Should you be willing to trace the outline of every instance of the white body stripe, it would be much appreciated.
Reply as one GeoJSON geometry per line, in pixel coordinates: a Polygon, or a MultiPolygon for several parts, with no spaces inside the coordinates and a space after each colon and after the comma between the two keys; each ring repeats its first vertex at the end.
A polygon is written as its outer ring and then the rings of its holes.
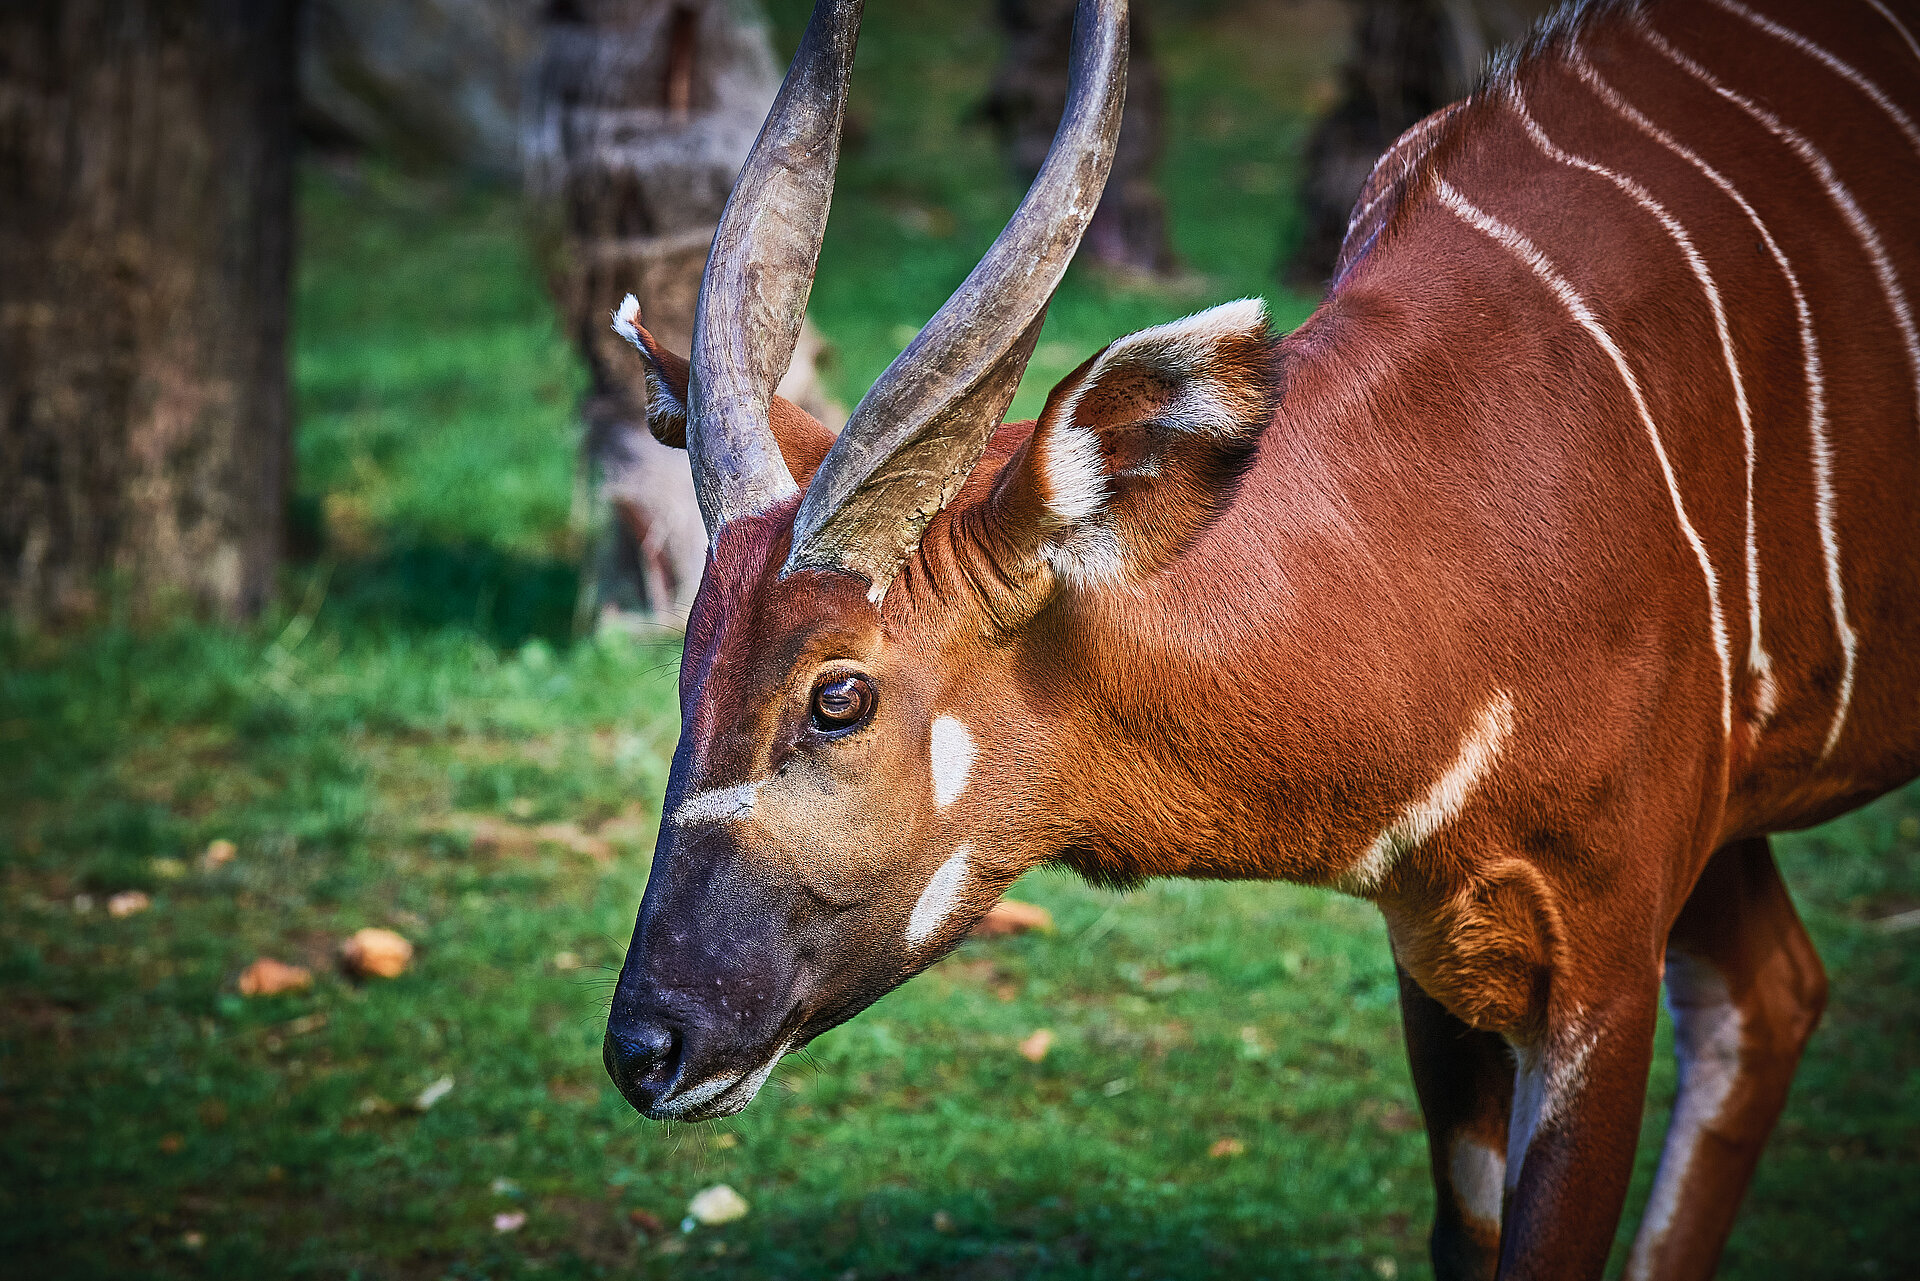
{"type": "Polygon", "coordinates": [[[1920,156],[1920,131],[1909,116],[1888,98],[1880,88],[1855,68],[1800,34],[1748,8],[1736,0],[1711,0],[1715,5],[1725,11],[1743,18],[1768,34],[1814,58],[1864,93],[1893,120],[1917,155],[1920,156]]]}
{"type": "Polygon", "coordinates": [[[1866,0],[1870,5],[1897,31],[1917,60],[1920,60],[1920,44],[1909,30],[1885,5],[1881,0],[1866,0]]]}
{"type": "Polygon", "coordinates": [[[679,827],[698,823],[723,821],[750,816],[763,783],[756,781],[705,791],[684,799],[668,820],[679,827]]]}
{"type": "Polygon", "coordinates": [[[1624,383],[1656,456],[1680,529],[1697,558],[1706,586],[1711,640],[1721,668],[1723,734],[1731,736],[1731,668],[1730,643],[1722,609],[1719,580],[1703,540],[1688,515],[1670,459],[1639,382],[1618,345],[1593,314],[1579,293],[1564,279],[1537,247],[1520,233],[1476,207],[1446,180],[1435,178],[1434,190],[1442,202],[1463,220],[1509,250],[1541,280],[1610,359],[1624,383]]]}
{"type": "Polygon", "coordinates": [[[1463,104],[1455,103],[1432,114],[1401,135],[1370,171],[1369,180],[1382,169],[1400,159],[1403,146],[1414,145],[1418,150],[1399,164],[1400,173],[1370,200],[1350,215],[1347,231],[1348,236],[1373,213],[1380,203],[1392,194],[1393,183],[1405,180],[1438,143],[1437,132],[1463,104]]]}
{"type": "Polygon", "coordinates": [[[915,948],[930,938],[958,905],[969,868],[969,847],[962,845],[935,872],[912,909],[906,929],[906,942],[915,948]]]}
{"type": "Polygon", "coordinates": [[[1745,467],[1745,553],[1750,635],[1747,665],[1759,684],[1759,703],[1762,721],[1772,708],[1770,664],[1763,647],[1754,499],[1755,435],[1750,408],[1722,298],[1711,272],[1684,226],[1639,182],[1601,164],[1569,153],[1555,144],[1531,114],[1516,82],[1507,96],[1533,142],[1557,163],[1589,172],[1612,183],[1650,215],[1672,236],[1699,284],[1708,304],[1733,392],[1736,411],[1742,432],[1745,467]]]}
{"type": "Polygon", "coordinates": [[[1876,229],[1863,212],[1849,189],[1839,180],[1829,161],[1802,136],[1765,108],[1719,81],[1709,70],[1669,43],[1642,18],[1638,27],[1654,47],[1720,97],[1741,109],[1793,151],[1814,173],[1870,257],[1877,279],[1891,308],[1905,345],[1914,387],[1916,411],[1920,413],[1920,334],[1916,329],[1909,302],[1876,229]]]}
{"type": "Polygon", "coordinates": [[[1378,888],[1399,857],[1423,844],[1458,815],[1491,770],[1512,731],[1512,698],[1502,690],[1482,709],[1463,735],[1457,756],[1424,797],[1407,806],[1338,881],[1338,888],[1361,895],[1378,888]]]}
{"type": "Polygon", "coordinates": [[[1822,754],[1830,754],[1848,717],[1855,675],[1857,638],[1847,616],[1836,519],[1832,448],[1827,429],[1826,392],[1822,361],[1808,303],[1798,277],[1780,246],[1747,199],[1717,170],[1626,101],[1583,57],[1573,63],[1577,73],[1608,105],[1651,138],[1684,159],[1740,207],[1784,277],[1794,301],[1802,349],[1808,401],[1808,419],[1814,483],[1814,512],[1821,546],[1830,607],[1843,658],[1842,682],[1822,754]]]}

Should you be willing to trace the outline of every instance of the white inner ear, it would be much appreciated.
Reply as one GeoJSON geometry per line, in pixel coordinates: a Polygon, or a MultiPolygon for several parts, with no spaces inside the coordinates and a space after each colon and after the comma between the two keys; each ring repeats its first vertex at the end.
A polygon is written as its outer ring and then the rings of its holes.
{"type": "Polygon", "coordinates": [[[640,352],[645,368],[649,399],[648,407],[649,415],[670,421],[684,421],[686,414],[685,406],[660,376],[654,362],[641,340],[637,326],[641,307],[633,294],[627,294],[621,305],[613,314],[613,329],[640,352]]]}
{"type": "MultiPolygon", "coordinates": [[[[1264,301],[1252,297],[1226,303],[1188,317],[1123,336],[1103,352],[1060,408],[1041,444],[1048,506],[1060,522],[1071,527],[1099,517],[1111,492],[1098,439],[1092,431],[1075,423],[1080,404],[1104,378],[1123,368],[1146,368],[1177,384],[1178,392],[1155,418],[1157,427],[1207,436],[1233,436],[1245,430],[1243,408],[1210,367],[1222,342],[1261,340],[1268,329],[1264,301]]],[[[1157,475],[1157,460],[1145,460],[1129,474],[1157,475]]]]}

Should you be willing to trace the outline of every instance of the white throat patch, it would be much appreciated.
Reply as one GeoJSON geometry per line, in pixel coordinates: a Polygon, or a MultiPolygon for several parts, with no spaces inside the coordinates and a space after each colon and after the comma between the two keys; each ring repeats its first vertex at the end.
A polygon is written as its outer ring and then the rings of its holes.
{"type": "Polygon", "coordinates": [[[961,846],[934,873],[911,912],[906,929],[906,939],[909,945],[917,947],[933,934],[958,905],[968,872],[969,847],[961,846]]]}
{"type": "Polygon", "coordinates": [[[944,811],[965,790],[976,753],[974,742],[963,724],[950,715],[941,715],[931,725],[931,768],[935,805],[944,811]]]}

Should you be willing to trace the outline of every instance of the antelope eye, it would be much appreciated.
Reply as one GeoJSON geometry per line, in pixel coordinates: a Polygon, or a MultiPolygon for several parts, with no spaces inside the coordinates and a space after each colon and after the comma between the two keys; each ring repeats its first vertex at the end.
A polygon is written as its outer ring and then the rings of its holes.
{"type": "Polygon", "coordinates": [[[815,688],[810,716],[815,729],[823,734],[836,735],[852,730],[865,722],[870,716],[877,700],[872,684],[865,676],[847,675],[829,679],[815,688]]]}

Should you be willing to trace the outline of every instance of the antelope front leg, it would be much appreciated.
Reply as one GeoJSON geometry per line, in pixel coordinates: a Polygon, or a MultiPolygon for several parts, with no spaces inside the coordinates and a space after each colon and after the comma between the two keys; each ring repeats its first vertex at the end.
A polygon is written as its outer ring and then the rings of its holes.
{"type": "Polygon", "coordinates": [[[1570,1281],[1601,1276],[1619,1219],[1633,1165],[1653,1043],[1658,987],[1657,971],[1650,956],[1641,966],[1624,965],[1612,958],[1583,967],[1584,991],[1562,994],[1553,1004],[1544,1035],[1515,1049],[1517,1064],[1507,1157],[1508,1196],[1497,1276],[1503,1281],[1570,1281]]]}
{"type": "Polygon", "coordinates": [[[1656,1181],[1625,1272],[1630,1281],[1692,1281],[1711,1277],[1769,1133],[1783,1107],[1801,1053],[1824,1007],[1826,984],[1823,968],[1786,892],[1764,838],[1725,847],[1709,863],[1669,935],[1666,979],[1680,1065],[1680,1085],[1656,1181]]]}
{"type": "Polygon", "coordinates": [[[1499,1035],[1468,1027],[1419,987],[1404,969],[1398,969],[1401,1007],[1412,1075],[1427,1128],[1436,1206],[1429,1247],[1436,1281],[1491,1281],[1499,1255],[1508,1123],[1514,1080],[1512,1055],[1499,1035]]]}

